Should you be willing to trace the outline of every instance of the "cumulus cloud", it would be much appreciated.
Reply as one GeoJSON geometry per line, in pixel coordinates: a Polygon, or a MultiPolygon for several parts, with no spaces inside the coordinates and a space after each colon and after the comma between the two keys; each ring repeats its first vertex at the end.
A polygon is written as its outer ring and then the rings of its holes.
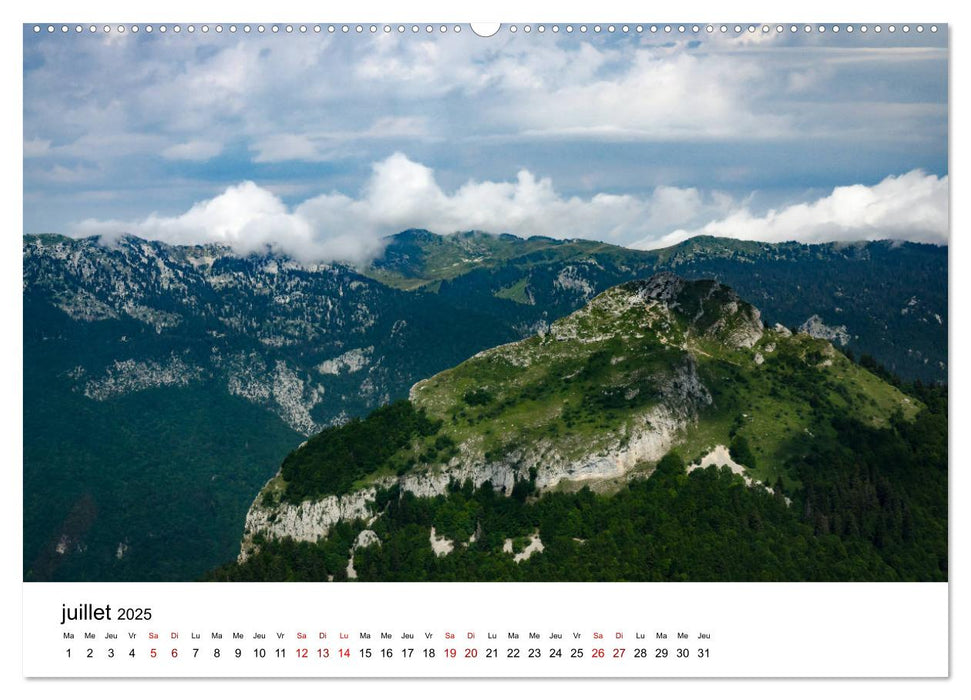
{"type": "Polygon", "coordinates": [[[339,192],[321,194],[290,207],[269,190],[250,181],[234,185],[213,198],[199,202],[178,216],[151,215],[138,221],[85,220],[75,227],[76,234],[105,236],[106,241],[125,233],[176,244],[212,242],[225,244],[244,254],[272,247],[302,260],[366,262],[381,251],[383,236],[414,226],[442,233],[471,229],[566,238],[583,237],[620,243],[651,234],[658,235],[677,226],[726,212],[733,201],[722,195],[705,195],[694,188],[659,187],[647,196],[599,193],[587,198],[562,196],[550,180],[521,169],[512,181],[469,181],[449,193],[440,186],[432,169],[398,152],[372,166],[372,175],[356,198],[339,192]]]}
{"type": "Polygon", "coordinates": [[[469,181],[449,193],[442,188],[432,169],[398,152],[372,166],[371,176],[356,197],[334,191],[306,199],[291,207],[267,188],[246,180],[176,216],[151,215],[138,221],[83,220],[74,230],[81,235],[102,235],[107,241],[124,233],[175,244],[222,243],[245,255],[271,248],[305,261],[339,261],[365,263],[381,252],[385,235],[409,228],[425,228],[440,233],[472,229],[529,235],[602,240],[644,249],[670,245],[699,234],[775,242],[791,240],[806,242],[894,239],[946,243],[948,227],[948,179],[917,170],[887,178],[873,186],[855,185],[836,188],[826,197],[756,214],[747,205],[723,193],[662,186],[643,196],[601,193],[586,197],[560,195],[549,177],[539,177],[524,168],[510,181],[469,181]]]}
{"type": "Polygon", "coordinates": [[[917,169],[901,175],[889,176],[874,186],[858,184],[837,187],[828,195],[811,202],[794,204],[759,215],[744,206],[732,210],[728,215],[694,229],[680,229],[659,238],[647,237],[632,246],[646,249],[671,245],[696,235],[709,235],[770,242],[793,241],[807,242],[877,240],[881,239],[906,240],[947,245],[949,224],[948,207],[948,176],[936,176],[917,169]]]}

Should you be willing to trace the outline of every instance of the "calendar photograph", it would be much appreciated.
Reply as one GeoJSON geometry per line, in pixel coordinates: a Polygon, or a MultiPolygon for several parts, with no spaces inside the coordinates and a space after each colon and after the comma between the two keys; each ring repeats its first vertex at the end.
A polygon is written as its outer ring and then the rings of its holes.
{"type": "Polygon", "coordinates": [[[943,24],[501,24],[225,24],[23,25],[23,582],[194,582],[232,589],[234,582],[404,582],[946,582],[948,578],[948,27],[943,24]]]}

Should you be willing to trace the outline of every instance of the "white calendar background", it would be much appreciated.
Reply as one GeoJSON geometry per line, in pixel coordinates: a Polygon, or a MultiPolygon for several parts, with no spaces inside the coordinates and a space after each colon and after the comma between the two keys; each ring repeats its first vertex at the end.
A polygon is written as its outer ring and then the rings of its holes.
{"type": "Polygon", "coordinates": [[[32,622],[24,634],[24,674],[30,677],[145,677],[671,677],[946,677],[948,673],[948,584],[651,584],[423,583],[389,584],[35,584],[24,584],[24,611],[32,622]]]}
{"type": "MultiPolygon", "coordinates": [[[[879,693],[881,697],[962,696],[958,683],[967,689],[966,604],[961,594],[968,567],[959,547],[965,543],[967,516],[952,507],[952,584],[672,584],[522,585],[518,587],[480,584],[421,585],[296,586],[292,584],[22,584],[17,560],[6,569],[4,631],[1,642],[5,683],[16,696],[39,697],[111,696],[168,697],[180,692],[190,697],[230,693],[235,697],[265,697],[282,692],[301,697],[333,693],[396,697],[440,695],[492,698],[501,693],[603,694],[643,697],[655,692],[686,697],[742,694],[753,697],[801,697],[879,693]],[[711,654],[703,673],[683,673],[648,658],[643,676],[944,676],[950,672],[953,681],[798,682],[769,680],[716,684],[661,681],[646,685],[617,682],[607,686],[561,679],[548,685],[446,681],[440,683],[333,681],[325,686],[298,680],[275,684],[239,680],[150,683],[127,681],[26,681],[20,676],[43,675],[71,676],[116,675],[98,660],[99,673],[71,672],[65,662],[52,660],[66,648],[60,621],[61,604],[152,606],[152,623],[137,623],[137,648],[151,649],[147,634],[179,632],[177,649],[192,649],[191,631],[236,630],[248,635],[265,629],[267,650],[279,645],[268,636],[284,629],[289,650],[299,629],[370,631],[375,650],[382,643],[372,635],[383,629],[446,632],[500,630],[582,631],[585,647],[593,648],[592,632],[684,630],[709,633],[711,654]],[[749,673],[738,673],[729,664],[748,664],[749,673]],[[785,596],[784,615],[773,602],[785,596]]],[[[99,11],[64,2],[47,3],[46,18],[139,21],[166,16],[205,21],[213,18],[189,2],[175,1],[154,13],[121,2],[99,3],[99,11]]],[[[19,383],[12,376],[4,379],[4,436],[14,481],[5,511],[8,551],[19,549],[20,518],[19,383]]],[[[429,10],[426,2],[412,10],[382,2],[375,8],[329,6],[327,20],[352,21],[374,18],[454,18],[447,2],[429,10]]],[[[36,5],[5,18],[5,89],[19,93],[20,23],[36,17],[36,5]]],[[[577,2],[559,6],[556,17],[568,21],[629,16],[645,9],[623,2],[599,2],[592,8],[577,2]]],[[[775,17],[780,12],[772,3],[735,2],[729,6],[706,1],[691,10],[692,16],[724,18],[728,16],[775,17]]],[[[879,11],[885,18],[948,17],[948,3],[883,2],[879,11]]],[[[958,22],[953,31],[954,113],[966,112],[966,97],[956,83],[966,72],[965,26],[958,22]]],[[[19,294],[19,246],[11,236],[1,256],[5,295],[19,294]]],[[[818,2],[801,14],[835,21],[873,20],[839,2],[818,2]]],[[[155,676],[266,676],[250,659],[217,673],[173,673],[177,661],[170,658],[155,676]]],[[[966,367],[958,361],[952,369],[954,425],[966,424],[966,367]]],[[[533,20],[518,2],[494,2],[477,19],[533,20]]],[[[968,449],[952,444],[951,503],[967,492],[967,479],[958,468],[968,449]]],[[[18,230],[16,194],[20,163],[8,157],[5,202],[18,230]]],[[[91,629],[101,650],[110,627],[118,631],[120,649],[133,624],[77,623],[77,630],[91,629]]],[[[321,14],[321,7],[300,3],[273,3],[281,21],[321,14]]],[[[955,351],[967,344],[967,304],[955,303],[952,335],[955,351]]],[[[5,139],[14,153],[23,139],[16,109],[5,116],[5,139]]],[[[439,673],[445,676],[515,676],[502,658],[495,671],[439,673]]],[[[652,21],[677,21],[684,8],[649,7],[652,21]]],[[[233,13],[257,18],[266,15],[265,3],[235,3],[233,13]]],[[[4,361],[16,368],[20,344],[15,337],[2,351],[4,361]]],[[[19,328],[19,308],[6,303],[3,320],[9,328],[19,328]]],[[[967,283],[956,273],[952,295],[961,303],[968,298],[967,283]]],[[[955,192],[953,225],[959,239],[960,192],[955,192]]],[[[962,249],[955,245],[952,267],[968,263],[962,249]]],[[[171,637],[157,640],[159,650],[176,648],[171,637]]],[[[959,127],[952,140],[956,151],[962,141],[959,127]]],[[[69,646],[84,649],[83,633],[69,646]]],[[[446,639],[436,636],[435,648],[447,648],[446,639]]],[[[361,669],[359,676],[389,675],[361,669]]],[[[615,648],[617,639],[605,639],[604,648],[615,648]]],[[[362,649],[362,639],[354,638],[351,648],[362,649]]],[[[466,640],[455,640],[455,648],[467,648],[466,640]]],[[[292,670],[280,676],[299,677],[303,673],[292,670]]],[[[252,638],[241,647],[251,655],[252,638]]],[[[628,648],[635,648],[636,640],[625,638],[628,648]]],[[[653,652],[657,638],[645,640],[653,652]]],[[[479,649],[490,642],[477,636],[479,649]]],[[[211,637],[200,646],[212,649],[211,637]]],[[[222,648],[237,647],[231,638],[222,648]]]]}

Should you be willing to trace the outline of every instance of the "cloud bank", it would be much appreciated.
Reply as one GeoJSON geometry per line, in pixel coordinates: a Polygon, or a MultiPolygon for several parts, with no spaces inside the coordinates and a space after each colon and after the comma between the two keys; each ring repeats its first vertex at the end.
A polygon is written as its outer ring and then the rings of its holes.
{"type": "Polygon", "coordinates": [[[560,196],[550,178],[540,178],[523,168],[512,181],[469,181],[449,193],[442,189],[432,169],[398,152],[372,165],[372,174],[356,198],[339,192],[321,194],[290,207],[269,190],[249,180],[232,186],[213,198],[196,203],[187,212],[174,216],[153,215],[132,221],[86,219],[73,229],[80,235],[102,235],[107,241],[126,233],[175,244],[224,243],[243,255],[271,247],[301,260],[365,263],[381,251],[383,236],[409,228],[426,228],[441,234],[470,229],[565,238],[582,237],[619,242],[668,231],[675,226],[698,220],[699,215],[725,213],[729,199],[716,195],[705,197],[695,188],[658,187],[647,197],[601,193],[588,198],[560,196]]]}
{"type": "Polygon", "coordinates": [[[409,228],[425,228],[438,233],[471,230],[601,240],[622,245],[637,239],[633,247],[655,248],[701,234],[769,241],[798,240],[806,242],[887,238],[947,243],[947,179],[917,171],[890,177],[873,186],[837,187],[829,196],[757,215],[727,194],[690,188],[658,187],[646,195],[599,193],[587,198],[561,196],[549,177],[539,177],[524,168],[510,181],[469,181],[449,193],[441,187],[432,169],[398,152],[372,165],[371,175],[356,198],[334,190],[289,206],[277,195],[251,181],[239,183],[175,216],[152,215],[136,221],[86,219],[74,228],[78,235],[100,235],[109,241],[124,233],[175,244],[221,243],[244,255],[270,248],[304,261],[337,261],[364,264],[380,253],[384,236],[409,228]]]}
{"type": "Polygon", "coordinates": [[[939,177],[919,170],[914,170],[898,176],[889,176],[871,188],[860,184],[834,188],[831,194],[811,202],[794,204],[758,215],[743,207],[734,210],[724,217],[692,230],[680,229],[659,238],[646,238],[631,246],[638,248],[655,248],[671,245],[697,235],[708,235],[769,242],[796,241],[807,243],[891,239],[947,245],[949,224],[948,203],[948,176],[939,177]]]}

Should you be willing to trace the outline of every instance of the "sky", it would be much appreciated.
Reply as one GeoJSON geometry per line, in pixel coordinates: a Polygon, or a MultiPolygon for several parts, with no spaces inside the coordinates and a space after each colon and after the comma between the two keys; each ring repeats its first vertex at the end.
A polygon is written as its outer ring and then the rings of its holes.
{"type": "Polygon", "coordinates": [[[604,241],[650,249],[704,234],[769,241],[908,240],[944,244],[948,241],[947,31],[912,30],[853,32],[797,28],[714,31],[621,30],[573,31],[506,26],[490,39],[464,31],[368,30],[274,33],[215,31],[154,31],[38,33],[24,27],[24,231],[113,238],[125,233],[175,243],[223,242],[244,253],[272,247],[303,260],[366,262],[381,251],[382,237],[413,226],[443,233],[468,229],[604,241]]]}

